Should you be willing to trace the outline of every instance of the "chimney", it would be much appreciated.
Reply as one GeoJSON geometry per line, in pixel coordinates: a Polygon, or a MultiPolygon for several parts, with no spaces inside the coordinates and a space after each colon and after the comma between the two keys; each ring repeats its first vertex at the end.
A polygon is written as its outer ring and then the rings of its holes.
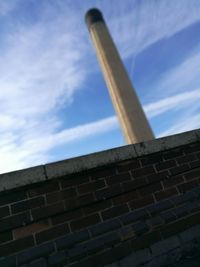
{"type": "Polygon", "coordinates": [[[107,27],[103,17],[99,10],[94,8],[89,10],[86,14],[85,18],[91,38],[92,39],[103,74],[116,112],[127,144],[132,144],[145,141],[151,140],[155,138],[150,126],[148,122],[138,98],[129,78],[118,52],[107,27]]]}

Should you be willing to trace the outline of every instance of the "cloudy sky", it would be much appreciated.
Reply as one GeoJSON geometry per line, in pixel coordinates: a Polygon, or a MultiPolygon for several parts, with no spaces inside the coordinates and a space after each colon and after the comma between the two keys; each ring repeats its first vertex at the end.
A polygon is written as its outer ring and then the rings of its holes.
{"type": "Polygon", "coordinates": [[[193,129],[200,128],[200,0],[194,0],[64,0],[0,0],[0,173],[90,153],[124,145],[125,143],[114,112],[96,57],[84,20],[85,13],[89,8],[98,7],[102,12],[116,44],[152,127],[156,137],[165,136],[193,129]]]}

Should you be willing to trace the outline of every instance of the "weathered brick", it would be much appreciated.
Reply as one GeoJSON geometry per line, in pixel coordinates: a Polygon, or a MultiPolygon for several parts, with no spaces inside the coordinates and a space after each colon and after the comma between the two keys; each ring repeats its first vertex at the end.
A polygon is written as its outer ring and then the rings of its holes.
{"type": "Polygon", "coordinates": [[[144,167],[140,169],[138,169],[131,171],[133,177],[136,178],[140,177],[154,173],[155,173],[155,168],[154,170],[153,166],[147,166],[145,167],[144,167]]]}
{"type": "Polygon", "coordinates": [[[196,169],[195,169],[185,174],[184,173],[184,177],[187,179],[185,180],[191,180],[195,178],[200,178],[200,168],[196,169]]]}
{"type": "Polygon", "coordinates": [[[48,228],[49,228],[49,225],[48,220],[43,220],[45,221],[36,222],[38,223],[33,223],[29,225],[20,227],[16,229],[13,230],[13,235],[15,239],[18,239],[23,237],[28,236],[31,234],[33,234],[39,232],[48,228]]]}
{"type": "Polygon", "coordinates": [[[174,206],[172,202],[169,200],[161,200],[163,201],[159,201],[158,203],[155,203],[147,207],[147,211],[152,215],[158,214],[162,211],[172,208],[174,206]]]}
{"type": "Polygon", "coordinates": [[[178,193],[178,192],[176,188],[175,187],[171,187],[173,188],[170,188],[157,192],[154,194],[156,199],[156,200],[160,201],[159,200],[165,199],[171,196],[179,194],[178,193]]]}
{"type": "Polygon", "coordinates": [[[48,205],[41,208],[36,208],[31,210],[32,214],[34,220],[38,220],[44,218],[57,214],[64,211],[64,203],[62,202],[57,202],[56,204],[48,205]]]}
{"type": "Polygon", "coordinates": [[[30,262],[41,257],[43,257],[49,255],[55,251],[53,243],[45,243],[45,244],[28,249],[24,251],[17,255],[17,259],[19,264],[29,263],[30,262]]]}
{"type": "Polygon", "coordinates": [[[163,180],[163,186],[167,188],[178,184],[182,183],[184,180],[182,175],[176,175],[178,176],[173,176],[168,178],[168,179],[163,180]]]}
{"type": "Polygon", "coordinates": [[[121,186],[118,184],[110,186],[108,188],[102,189],[95,192],[95,195],[98,200],[105,199],[112,197],[121,193],[122,191],[121,186]]]}
{"type": "Polygon", "coordinates": [[[123,224],[129,224],[136,221],[146,218],[150,217],[149,216],[145,210],[143,209],[141,210],[139,210],[130,212],[127,214],[120,216],[120,219],[123,224]]]}
{"type": "Polygon", "coordinates": [[[94,204],[84,207],[83,210],[84,214],[87,215],[95,212],[104,210],[112,206],[111,200],[103,200],[105,201],[98,202],[94,204]]]}
{"type": "Polygon", "coordinates": [[[94,215],[90,215],[86,217],[82,218],[78,220],[73,220],[75,221],[70,222],[70,226],[72,230],[72,231],[76,231],[81,229],[95,224],[101,221],[101,220],[98,214],[92,214],[94,215]]]}
{"type": "Polygon", "coordinates": [[[23,200],[27,198],[26,192],[24,191],[21,191],[17,192],[13,192],[5,193],[0,196],[0,206],[16,202],[23,200]]]}
{"type": "Polygon", "coordinates": [[[80,243],[89,239],[89,235],[88,231],[84,229],[78,232],[70,234],[67,234],[67,235],[56,240],[56,246],[58,250],[67,249],[74,246],[75,244],[80,243]]]}
{"type": "Polygon", "coordinates": [[[147,195],[153,193],[157,192],[158,191],[162,190],[162,187],[160,182],[158,182],[153,184],[152,184],[145,187],[139,189],[139,192],[141,196],[147,195]]]}
{"type": "Polygon", "coordinates": [[[5,257],[4,259],[4,256],[1,260],[0,258],[0,266],[5,267],[16,267],[17,265],[16,260],[16,256],[8,256],[10,257],[5,257]]]}
{"type": "Polygon", "coordinates": [[[160,153],[154,153],[156,154],[149,155],[141,159],[141,162],[143,166],[145,166],[153,164],[160,162],[164,161],[163,160],[162,154],[160,153]]]}
{"type": "Polygon", "coordinates": [[[157,170],[159,171],[171,168],[177,166],[177,165],[175,160],[168,160],[163,162],[162,162],[155,165],[157,170]]]}
{"type": "Polygon", "coordinates": [[[181,174],[189,170],[190,168],[188,164],[183,164],[183,165],[176,167],[174,167],[169,170],[172,175],[176,175],[181,174]]]}
{"type": "Polygon", "coordinates": [[[38,233],[36,233],[35,237],[37,244],[44,243],[42,242],[48,241],[54,239],[56,239],[58,237],[66,234],[69,233],[69,227],[67,223],[52,227],[49,228],[49,229],[42,231],[38,233]]]}
{"type": "Polygon", "coordinates": [[[77,195],[76,190],[75,188],[70,188],[60,191],[53,192],[46,195],[47,203],[49,203],[49,204],[64,200],[69,198],[74,197],[77,195]]]}
{"type": "Polygon", "coordinates": [[[7,232],[0,233],[0,244],[6,242],[7,242],[13,239],[12,232],[10,231],[5,231],[7,232]]]}
{"type": "Polygon", "coordinates": [[[95,200],[94,195],[93,193],[89,193],[78,197],[70,198],[65,201],[65,206],[66,210],[69,210],[84,206],[90,203],[93,203],[95,200]]]}
{"type": "Polygon", "coordinates": [[[24,212],[13,216],[7,217],[1,220],[0,223],[0,232],[6,231],[7,230],[16,228],[20,226],[25,225],[30,222],[30,214],[28,212],[24,212]]]}
{"type": "Polygon", "coordinates": [[[47,264],[47,263],[46,259],[42,258],[38,259],[34,261],[29,264],[29,267],[48,267],[47,264]]]}
{"type": "Polygon", "coordinates": [[[129,211],[129,209],[127,205],[125,204],[121,204],[123,205],[119,205],[106,210],[102,212],[101,213],[103,220],[105,220],[113,218],[118,216],[129,211]]]}
{"type": "Polygon", "coordinates": [[[179,157],[183,155],[183,149],[181,148],[177,148],[179,149],[168,150],[170,151],[163,152],[163,154],[162,154],[165,160],[168,160],[174,158],[179,157]]]}
{"type": "Polygon", "coordinates": [[[48,192],[58,191],[59,189],[59,185],[57,181],[56,182],[50,181],[52,182],[47,182],[46,180],[46,182],[38,184],[37,186],[33,186],[33,188],[29,189],[28,192],[29,197],[32,197],[37,196],[43,194],[50,193],[48,192]]]}
{"type": "Polygon", "coordinates": [[[69,177],[67,176],[64,180],[64,177],[61,181],[61,184],[62,188],[65,188],[74,186],[85,183],[89,182],[89,177],[87,176],[79,176],[69,177]]]}
{"type": "Polygon", "coordinates": [[[3,206],[5,207],[0,208],[0,219],[1,219],[10,215],[9,208],[8,206],[3,206]]]}
{"type": "Polygon", "coordinates": [[[154,203],[154,199],[152,195],[148,195],[139,199],[135,200],[129,202],[129,206],[133,209],[135,209],[143,207],[149,205],[149,204],[154,203]]]}
{"type": "Polygon", "coordinates": [[[124,192],[137,189],[148,184],[146,177],[142,177],[131,181],[129,181],[122,183],[122,189],[124,192]]]}
{"type": "Polygon", "coordinates": [[[23,201],[18,202],[12,205],[11,206],[11,210],[13,214],[21,212],[29,209],[43,206],[45,202],[44,201],[44,197],[37,197],[35,198],[23,201]]]}
{"type": "Polygon", "coordinates": [[[124,172],[131,170],[140,168],[141,167],[140,162],[139,160],[129,160],[131,161],[126,161],[118,163],[117,165],[117,169],[119,173],[124,172]]]}
{"type": "Polygon", "coordinates": [[[104,180],[99,180],[95,181],[83,184],[79,186],[78,185],[78,190],[79,194],[84,194],[89,192],[93,192],[101,188],[105,187],[105,183],[104,180]]]}
{"type": "Polygon", "coordinates": [[[67,264],[68,260],[68,256],[66,252],[64,251],[61,251],[57,252],[51,255],[50,256],[48,260],[49,265],[52,266],[64,266],[62,265],[67,264]]]}
{"type": "Polygon", "coordinates": [[[75,211],[71,211],[60,214],[53,217],[52,217],[51,221],[52,219],[52,224],[54,225],[70,221],[76,219],[81,218],[83,214],[82,215],[82,210],[73,210],[75,211]]]}
{"type": "Polygon", "coordinates": [[[181,184],[177,186],[179,191],[182,193],[186,192],[198,186],[198,180],[192,180],[192,181],[181,184]]]}
{"type": "Polygon", "coordinates": [[[110,185],[125,182],[123,181],[131,180],[131,177],[129,173],[127,171],[126,173],[122,173],[117,175],[111,176],[107,178],[105,178],[108,185],[110,185]]]}
{"type": "Polygon", "coordinates": [[[118,219],[113,219],[111,220],[110,220],[106,222],[100,223],[96,225],[90,227],[89,230],[91,232],[92,236],[96,236],[107,232],[112,231],[121,227],[120,222],[118,219]]]}
{"type": "Polygon", "coordinates": [[[33,236],[30,236],[17,240],[5,243],[5,244],[0,245],[0,257],[4,257],[15,253],[30,247],[34,246],[34,241],[33,236]]]}

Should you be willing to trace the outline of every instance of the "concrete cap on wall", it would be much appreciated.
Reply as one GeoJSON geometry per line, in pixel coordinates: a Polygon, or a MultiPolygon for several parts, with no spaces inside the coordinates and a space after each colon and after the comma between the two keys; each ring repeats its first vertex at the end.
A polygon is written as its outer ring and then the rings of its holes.
{"type": "Polygon", "coordinates": [[[88,10],[85,16],[85,20],[89,30],[90,28],[94,23],[99,22],[104,22],[103,16],[101,12],[99,12],[101,11],[95,8],[91,8],[93,9],[88,10]]]}

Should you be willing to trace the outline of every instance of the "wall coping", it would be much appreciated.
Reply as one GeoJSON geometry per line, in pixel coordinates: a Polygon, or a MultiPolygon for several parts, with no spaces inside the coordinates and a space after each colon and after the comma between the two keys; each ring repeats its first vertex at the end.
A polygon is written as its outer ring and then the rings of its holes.
{"type": "Polygon", "coordinates": [[[167,150],[192,143],[200,142],[200,129],[190,131],[165,137],[160,138],[149,141],[136,144],[132,145],[128,145],[95,153],[90,154],[56,162],[46,164],[17,171],[6,173],[0,175],[0,192],[16,188],[27,185],[49,180],[63,176],[68,175],[95,168],[110,164],[121,161],[135,158],[150,154],[167,150]]]}

